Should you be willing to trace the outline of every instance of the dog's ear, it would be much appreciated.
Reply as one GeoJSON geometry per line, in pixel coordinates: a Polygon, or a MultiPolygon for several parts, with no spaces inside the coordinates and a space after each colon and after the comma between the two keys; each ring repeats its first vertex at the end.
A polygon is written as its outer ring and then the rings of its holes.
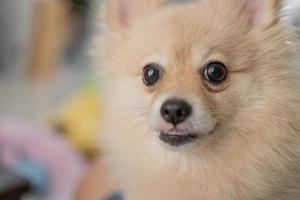
{"type": "Polygon", "coordinates": [[[237,0],[243,2],[242,11],[242,12],[247,14],[250,24],[254,27],[252,28],[261,27],[267,27],[276,24],[280,21],[281,16],[280,15],[282,7],[282,0],[237,0]]]}
{"type": "Polygon", "coordinates": [[[136,20],[146,16],[150,14],[154,11],[160,8],[165,4],[166,4],[167,0],[106,0],[106,7],[105,20],[109,29],[113,31],[121,31],[130,27],[131,24],[136,20]]]}

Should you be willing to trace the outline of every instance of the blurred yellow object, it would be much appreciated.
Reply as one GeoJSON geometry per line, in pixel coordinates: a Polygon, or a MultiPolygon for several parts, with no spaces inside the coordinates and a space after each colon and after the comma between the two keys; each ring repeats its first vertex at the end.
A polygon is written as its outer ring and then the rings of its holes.
{"type": "Polygon", "coordinates": [[[58,130],[62,133],[77,147],[84,151],[87,155],[91,156],[95,154],[97,150],[97,135],[101,112],[100,100],[96,89],[92,88],[88,88],[71,97],[70,99],[65,102],[55,121],[55,125],[58,130]]]}

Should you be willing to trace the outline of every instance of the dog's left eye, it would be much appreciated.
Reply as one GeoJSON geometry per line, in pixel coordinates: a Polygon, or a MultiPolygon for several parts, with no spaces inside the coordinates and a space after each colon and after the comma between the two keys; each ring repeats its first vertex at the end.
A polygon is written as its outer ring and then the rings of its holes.
{"type": "Polygon", "coordinates": [[[144,83],[148,86],[152,86],[160,80],[162,76],[162,69],[159,65],[155,63],[151,63],[151,64],[146,65],[143,72],[143,79],[144,83]]]}
{"type": "Polygon", "coordinates": [[[219,62],[213,62],[206,65],[206,66],[203,73],[204,78],[208,81],[215,84],[219,84],[225,81],[227,77],[227,69],[225,65],[223,63],[219,62]]]}

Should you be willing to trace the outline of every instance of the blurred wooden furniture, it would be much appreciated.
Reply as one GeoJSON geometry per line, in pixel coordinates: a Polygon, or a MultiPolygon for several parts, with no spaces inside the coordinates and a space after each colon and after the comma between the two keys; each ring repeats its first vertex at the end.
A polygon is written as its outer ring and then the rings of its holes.
{"type": "Polygon", "coordinates": [[[66,32],[68,25],[68,20],[70,12],[70,2],[63,0],[35,0],[33,12],[33,26],[30,51],[29,68],[30,74],[38,78],[46,78],[50,76],[54,72],[55,68],[60,60],[60,56],[62,52],[62,48],[64,44],[66,32]]]}
{"type": "Polygon", "coordinates": [[[22,178],[23,177],[18,176],[2,166],[0,165],[0,199],[3,200],[20,200],[22,196],[30,191],[30,186],[29,182],[22,178]]]}

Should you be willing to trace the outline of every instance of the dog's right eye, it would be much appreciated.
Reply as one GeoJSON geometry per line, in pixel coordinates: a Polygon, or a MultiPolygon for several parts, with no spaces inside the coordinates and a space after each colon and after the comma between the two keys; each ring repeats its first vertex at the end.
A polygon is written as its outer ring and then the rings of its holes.
{"type": "Polygon", "coordinates": [[[161,79],[162,75],[162,70],[161,66],[155,63],[153,63],[146,65],[144,68],[143,75],[143,79],[144,83],[148,86],[152,86],[158,82],[161,79]]]}

